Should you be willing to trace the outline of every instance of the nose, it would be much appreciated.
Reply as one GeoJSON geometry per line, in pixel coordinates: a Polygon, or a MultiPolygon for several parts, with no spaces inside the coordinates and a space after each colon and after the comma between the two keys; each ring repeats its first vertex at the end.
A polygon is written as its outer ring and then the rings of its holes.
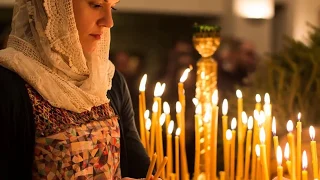
{"type": "Polygon", "coordinates": [[[98,25],[103,27],[112,28],[114,24],[112,16],[112,12],[111,7],[106,7],[103,11],[101,18],[98,22],[98,25]]]}

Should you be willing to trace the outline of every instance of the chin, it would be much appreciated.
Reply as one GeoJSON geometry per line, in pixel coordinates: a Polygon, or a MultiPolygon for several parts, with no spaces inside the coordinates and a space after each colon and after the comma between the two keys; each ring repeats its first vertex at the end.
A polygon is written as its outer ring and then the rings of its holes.
{"type": "Polygon", "coordinates": [[[96,49],[96,46],[91,46],[89,47],[83,47],[83,52],[89,54],[93,53],[96,49]]]}

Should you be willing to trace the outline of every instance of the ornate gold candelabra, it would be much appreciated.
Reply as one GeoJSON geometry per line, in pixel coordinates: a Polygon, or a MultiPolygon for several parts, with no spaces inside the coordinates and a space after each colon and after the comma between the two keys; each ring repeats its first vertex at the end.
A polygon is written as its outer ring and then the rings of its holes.
{"type": "Polygon", "coordinates": [[[201,111],[199,119],[196,123],[199,129],[198,134],[196,134],[196,147],[195,151],[196,151],[194,175],[194,179],[216,179],[216,165],[213,165],[213,162],[209,163],[215,155],[216,158],[216,147],[212,148],[208,147],[209,142],[213,142],[209,139],[214,138],[216,143],[217,137],[207,137],[213,127],[217,128],[217,122],[214,122],[214,118],[211,111],[213,111],[214,107],[212,107],[212,97],[215,90],[217,90],[217,63],[212,57],[212,56],[220,45],[220,27],[216,26],[195,25],[195,31],[193,37],[193,41],[195,48],[199,53],[202,56],[197,63],[197,70],[196,93],[196,97],[198,100],[201,107],[201,111]],[[206,114],[208,114],[210,110],[210,118],[206,119],[206,114]],[[205,133],[207,136],[206,138],[205,133]]]}

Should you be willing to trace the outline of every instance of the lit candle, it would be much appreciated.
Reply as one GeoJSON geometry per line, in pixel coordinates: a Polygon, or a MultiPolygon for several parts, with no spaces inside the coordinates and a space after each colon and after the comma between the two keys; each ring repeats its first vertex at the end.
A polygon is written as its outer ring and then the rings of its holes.
{"type": "Polygon", "coordinates": [[[308,171],[307,173],[308,160],[306,152],[307,151],[303,151],[302,160],[302,166],[303,170],[302,173],[302,180],[308,180],[308,171]]]}
{"type": "MultiPolygon", "coordinates": [[[[159,120],[160,120],[159,125],[160,125],[158,131],[158,135],[159,143],[158,141],[159,147],[159,151],[158,151],[160,156],[159,157],[161,158],[157,159],[161,162],[162,162],[164,157],[163,146],[162,128],[163,124],[165,123],[166,115],[163,113],[162,113],[159,120]]],[[[166,170],[162,171],[160,176],[164,179],[165,177],[165,171],[166,170]]]]}
{"type": "Polygon", "coordinates": [[[257,177],[262,174],[262,170],[261,169],[262,167],[260,157],[261,153],[260,152],[260,146],[257,144],[255,147],[256,154],[257,158],[257,168],[256,173],[254,177],[257,177]]]}
{"type": "Polygon", "coordinates": [[[247,115],[244,111],[241,113],[241,117],[242,123],[241,121],[242,127],[242,129],[239,129],[240,126],[238,126],[238,131],[242,131],[241,135],[242,137],[238,142],[238,147],[237,170],[237,177],[241,179],[243,178],[244,174],[244,152],[245,144],[244,146],[245,139],[244,139],[247,126],[247,115]]]}
{"type": "Polygon", "coordinates": [[[260,94],[256,94],[255,98],[256,102],[255,106],[255,110],[259,112],[261,109],[261,98],[260,94]]]}
{"type": "Polygon", "coordinates": [[[265,134],[266,136],[265,131],[263,127],[260,130],[260,142],[261,160],[263,176],[265,180],[269,180],[269,172],[267,162],[266,145],[264,144],[266,139],[265,134]]]}
{"type": "Polygon", "coordinates": [[[295,145],[294,136],[292,132],[293,130],[293,123],[290,119],[287,124],[287,128],[288,132],[287,137],[290,148],[290,157],[292,164],[291,168],[292,180],[296,180],[296,160],[295,145]]]}
{"type": "Polygon", "coordinates": [[[157,123],[158,119],[157,117],[158,115],[158,103],[156,100],[153,104],[152,109],[152,117],[151,134],[151,141],[150,139],[151,143],[150,148],[151,154],[154,154],[155,142],[156,129],[158,122],[157,123]]]}
{"type": "Polygon", "coordinates": [[[317,151],[317,147],[315,139],[315,130],[313,126],[310,126],[309,130],[311,141],[310,145],[311,145],[312,162],[313,170],[313,179],[318,179],[318,164],[317,151]]]}
{"type": "Polygon", "coordinates": [[[245,164],[245,170],[244,168],[245,172],[244,177],[245,180],[249,179],[250,160],[251,148],[252,134],[253,122],[253,118],[251,115],[248,119],[248,127],[246,143],[246,147],[245,164]]]}
{"type": "Polygon", "coordinates": [[[219,91],[215,90],[212,96],[212,109],[211,122],[210,145],[211,157],[210,164],[211,172],[210,172],[212,180],[216,180],[216,174],[217,156],[217,141],[218,123],[218,105],[217,107],[218,101],[218,92],[219,91]]]}
{"type": "Polygon", "coordinates": [[[146,149],[146,141],[145,137],[146,137],[144,126],[145,124],[145,120],[143,114],[146,110],[145,90],[146,88],[146,86],[147,76],[145,73],[140,82],[139,89],[140,92],[139,97],[139,117],[140,131],[140,135],[142,143],[146,149]]]}
{"type": "MultiPolygon", "coordinates": [[[[253,142],[252,147],[255,147],[258,143],[259,145],[259,127],[258,122],[260,117],[259,117],[260,115],[258,110],[254,110],[254,123],[253,134],[254,132],[253,138],[253,142]]],[[[255,148],[251,149],[253,150],[252,155],[252,162],[251,175],[251,179],[254,180],[256,176],[255,177],[256,171],[256,157],[257,159],[256,155],[255,148]]],[[[259,94],[260,99],[261,101],[261,98],[259,94]]]]}
{"type": "Polygon", "coordinates": [[[167,166],[167,179],[169,179],[169,177],[172,172],[173,161],[172,148],[172,134],[174,126],[174,122],[171,120],[168,126],[167,137],[167,155],[168,159],[167,166]]]}
{"type": "Polygon", "coordinates": [[[200,128],[203,128],[200,125],[201,121],[199,117],[201,113],[201,105],[197,105],[196,107],[195,118],[195,156],[194,173],[194,177],[196,180],[199,175],[200,171],[200,128]]]}
{"type": "Polygon", "coordinates": [[[278,140],[278,136],[276,134],[276,120],[274,116],[272,122],[272,127],[273,139],[275,154],[276,156],[277,154],[277,148],[279,144],[278,140]]]}
{"type": "Polygon", "coordinates": [[[228,180],[230,176],[230,148],[231,142],[230,142],[232,138],[232,132],[229,128],[227,131],[226,129],[226,149],[225,154],[226,152],[225,169],[225,173],[228,180]]]}
{"type": "Polygon", "coordinates": [[[286,160],[287,169],[291,180],[292,175],[291,170],[292,170],[291,165],[292,167],[290,159],[290,150],[288,142],[287,142],[285,146],[284,152],[284,156],[286,160]]]}
{"type": "Polygon", "coordinates": [[[180,162],[179,153],[180,155],[179,151],[180,153],[179,148],[179,136],[181,131],[180,128],[178,128],[176,129],[175,144],[175,170],[176,180],[180,180],[180,166],[179,164],[180,162]]]}
{"type": "Polygon", "coordinates": [[[264,110],[266,117],[265,123],[265,127],[264,125],[266,132],[266,140],[265,145],[266,143],[267,160],[268,169],[270,169],[271,153],[271,135],[271,131],[272,107],[270,101],[270,95],[267,93],[265,93],[264,100],[264,110]]]}
{"type": "Polygon", "coordinates": [[[208,125],[210,121],[210,114],[208,110],[207,110],[205,114],[203,119],[204,123],[204,137],[205,135],[204,142],[204,148],[205,156],[204,154],[205,160],[205,170],[206,178],[209,178],[210,176],[211,171],[210,166],[210,148],[210,142],[209,125],[208,125]]]}
{"type": "Polygon", "coordinates": [[[181,113],[181,127],[180,125],[181,131],[180,139],[181,149],[181,162],[182,162],[181,166],[181,170],[183,173],[181,175],[183,180],[186,179],[186,175],[188,174],[188,168],[186,155],[185,138],[185,98],[185,92],[183,83],[184,83],[187,78],[189,73],[192,70],[189,68],[187,68],[183,73],[178,84],[178,94],[179,100],[181,104],[182,108],[181,113]]]}
{"type": "Polygon", "coordinates": [[[163,104],[163,110],[166,116],[165,124],[165,128],[168,128],[169,123],[171,119],[170,111],[170,107],[168,103],[168,102],[165,101],[163,104]]]}
{"type": "Polygon", "coordinates": [[[220,180],[225,180],[226,173],[224,171],[221,171],[219,172],[220,176],[220,180]]]}
{"type": "Polygon", "coordinates": [[[301,178],[301,160],[303,159],[299,158],[300,157],[302,153],[301,146],[301,141],[302,129],[302,125],[300,119],[301,121],[301,113],[299,112],[297,117],[298,121],[296,126],[297,132],[296,131],[297,135],[297,144],[296,146],[297,150],[296,155],[298,158],[297,157],[297,162],[296,166],[297,170],[297,180],[300,180],[301,178]]]}
{"type": "Polygon", "coordinates": [[[282,180],[283,178],[283,174],[282,159],[282,151],[280,146],[277,146],[277,152],[276,154],[278,166],[277,169],[277,177],[278,179],[276,180],[282,180]]]}
{"type": "Polygon", "coordinates": [[[227,165],[228,165],[226,148],[227,142],[226,138],[226,134],[225,132],[227,131],[228,125],[228,115],[227,117],[228,109],[228,103],[227,99],[224,99],[222,105],[222,115],[223,113],[222,120],[222,126],[223,138],[223,142],[224,158],[224,166],[225,172],[228,178],[228,174],[229,174],[227,170],[228,169],[227,165]]]}
{"type": "Polygon", "coordinates": [[[244,177],[243,176],[243,153],[244,149],[243,145],[244,141],[242,117],[243,107],[243,99],[242,92],[239,90],[237,90],[236,93],[236,95],[238,99],[238,135],[238,144],[237,167],[236,176],[240,178],[244,177]]]}
{"type": "Polygon", "coordinates": [[[230,168],[230,180],[234,180],[235,178],[235,151],[236,135],[236,130],[235,130],[237,125],[237,121],[236,118],[233,118],[231,122],[232,135],[231,144],[231,151],[230,168]]]}
{"type": "Polygon", "coordinates": [[[150,157],[151,157],[150,148],[149,140],[150,138],[150,134],[151,122],[150,118],[147,118],[146,123],[146,128],[145,126],[146,130],[146,140],[147,144],[146,142],[147,148],[148,149],[146,149],[149,156],[150,157]]]}

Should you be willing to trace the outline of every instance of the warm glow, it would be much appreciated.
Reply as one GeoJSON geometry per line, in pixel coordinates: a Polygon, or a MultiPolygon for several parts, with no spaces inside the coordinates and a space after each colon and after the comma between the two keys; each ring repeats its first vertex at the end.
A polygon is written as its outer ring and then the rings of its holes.
{"type": "Polygon", "coordinates": [[[255,98],[256,102],[256,103],[260,103],[261,102],[261,98],[260,94],[256,94],[255,98]]]}
{"type": "Polygon", "coordinates": [[[166,117],[165,113],[162,113],[160,116],[160,126],[161,126],[165,123],[166,117]]]}
{"type": "Polygon", "coordinates": [[[277,155],[276,159],[277,157],[277,162],[280,167],[282,163],[282,151],[280,146],[278,146],[277,149],[277,155]]]}
{"type": "Polygon", "coordinates": [[[195,106],[197,106],[199,104],[199,100],[197,98],[193,98],[192,101],[195,106]]]}
{"type": "Polygon", "coordinates": [[[144,118],[147,119],[148,119],[150,115],[150,111],[148,110],[147,109],[144,113],[144,118]]]}
{"type": "Polygon", "coordinates": [[[181,132],[181,130],[182,129],[178,128],[176,130],[176,134],[175,132],[176,136],[179,136],[181,132]]]}
{"type": "Polygon", "coordinates": [[[313,142],[315,138],[315,130],[313,126],[310,126],[309,131],[310,137],[313,142]]]}
{"type": "Polygon", "coordinates": [[[146,129],[147,130],[149,131],[151,127],[151,121],[149,117],[146,121],[146,127],[145,125],[146,129]]]}
{"type": "Polygon", "coordinates": [[[176,113],[181,113],[182,107],[180,102],[178,100],[176,103],[176,113]]]}
{"type": "Polygon", "coordinates": [[[153,104],[152,108],[152,112],[155,113],[159,112],[158,111],[158,103],[156,100],[153,104]]]}
{"type": "Polygon", "coordinates": [[[276,121],[275,117],[273,117],[272,124],[272,132],[275,137],[276,134],[276,121]]]}
{"type": "Polygon", "coordinates": [[[270,96],[267,92],[264,97],[264,100],[265,104],[270,104],[270,96]]]}
{"type": "Polygon", "coordinates": [[[205,77],[205,72],[202,71],[200,75],[202,77],[200,78],[204,80],[206,76],[205,77]]]}
{"type": "Polygon", "coordinates": [[[265,140],[266,136],[264,127],[263,127],[261,128],[260,129],[260,133],[259,138],[260,136],[260,141],[263,145],[265,142],[265,140]]]}
{"type": "Polygon", "coordinates": [[[264,111],[260,111],[259,116],[258,125],[261,126],[265,123],[266,117],[264,111]]]}
{"type": "Polygon", "coordinates": [[[210,121],[211,117],[210,113],[208,112],[206,112],[203,119],[204,122],[207,123],[210,121]]]}
{"type": "Polygon", "coordinates": [[[228,111],[228,103],[227,99],[224,99],[222,105],[222,113],[225,117],[227,115],[228,111]]]}
{"type": "Polygon", "coordinates": [[[229,142],[232,138],[232,132],[229,128],[226,132],[226,138],[229,142]]]}
{"type": "Polygon", "coordinates": [[[255,119],[259,122],[259,115],[260,117],[259,111],[255,110],[254,110],[253,114],[255,119]]]}
{"type": "Polygon", "coordinates": [[[251,116],[249,116],[248,121],[248,129],[251,130],[252,130],[253,126],[253,117],[251,116]]]}
{"type": "Polygon", "coordinates": [[[244,18],[259,19],[269,19],[273,18],[275,11],[275,0],[234,0],[233,5],[233,11],[239,16],[244,18]]]}
{"type": "Polygon", "coordinates": [[[187,68],[183,73],[180,79],[181,84],[182,83],[185,82],[187,78],[189,73],[191,70],[192,69],[187,68]]]}
{"type": "Polygon", "coordinates": [[[218,90],[214,90],[214,92],[212,96],[212,101],[213,105],[217,105],[218,103],[218,90]]]}
{"type": "Polygon", "coordinates": [[[237,121],[236,118],[232,118],[231,123],[231,129],[234,130],[235,130],[237,125],[237,121]]]}
{"type": "Polygon", "coordinates": [[[173,131],[174,125],[174,123],[172,119],[169,123],[168,128],[168,134],[170,134],[171,135],[173,131]]]}
{"type": "Polygon", "coordinates": [[[162,86],[161,88],[161,83],[159,82],[157,82],[155,86],[154,92],[154,96],[156,97],[160,97],[161,96],[162,86]]]}
{"type": "Polygon", "coordinates": [[[139,89],[140,93],[142,91],[145,91],[146,88],[147,74],[144,74],[140,82],[139,89]]]}
{"type": "Polygon", "coordinates": [[[302,166],[303,170],[306,170],[308,166],[308,160],[306,151],[304,149],[302,156],[302,166]]]}
{"type": "Polygon", "coordinates": [[[285,146],[284,152],[284,156],[287,161],[289,160],[290,154],[290,150],[288,142],[287,142],[285,146]]]}
{"type": "Polygon", "coordinates": [[[195,113],[198,115],[200,115],[202,110],[201,105],[197,105],[196,108],[195,113]]]}
{"type": "Polygon", "coordinates": [[[161,90],[159,94],[159,96],[162,96],[165,90],[166,84],[164,82],[161,86],[161,90]]]}
{"type": "Polygon", "coordinates": [[[287,130],[288,132],[292,132],[293,130],[293,124],[292,120],[289,120],[287,123],[287,130]]]}
{"type": "Polygon", "coordinates": [[[260,157],[260,146],[258,144],[255,146],[256,156],[259,157],[260,157]]]}
{"type": "Polygon", "coordinates": [[[299,112],[297,116],[298,121],[302,120],[301,119],[301,113],[299,112]]]}
{"type": "Polygon", "coordinates": [[[164,113],[168,115],[169,113],[170,115],[170,107],[168,103],[168,102],[165,101],[163,104],[163,109],[164,113]]]}
{"type": "Polygon", "coordinates": [[[242,123],[246,125],[248,121],[248,118],[246,112],[243,111],[242,114],[242,123]]]}
{"type": "Polygon", "coordinates": [[[237,98],[240,98],[238,99],[242,98],[242,94],[241,90],[237,89],[239,90],[236,90],[236,94],[237,98]]]}

